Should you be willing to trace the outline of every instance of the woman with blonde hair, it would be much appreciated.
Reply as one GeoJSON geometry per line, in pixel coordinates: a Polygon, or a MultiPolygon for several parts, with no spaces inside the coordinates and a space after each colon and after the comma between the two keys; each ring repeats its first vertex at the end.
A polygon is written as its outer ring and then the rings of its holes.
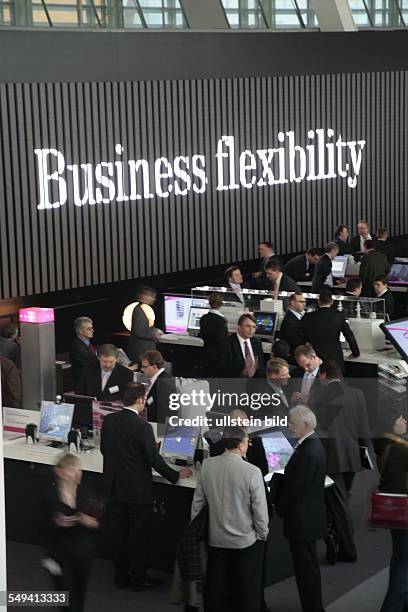
{"type": "Polygon", "coordinates": [[[69,608],[69,612],[82,612],[84,604],[89,576],[94,552],[93,531],[98,528],[102,508],[97,499],[92,498],[81,483],[82,473],[80,461],[78,457],[72,454],[66,454],[61,456],[54,467],[55,481],[45,501],[44,523],[42,529],[47,558],[43,560],[43,565],[51,575],[56,589],[60,591],[69,591],[69,608]]]}

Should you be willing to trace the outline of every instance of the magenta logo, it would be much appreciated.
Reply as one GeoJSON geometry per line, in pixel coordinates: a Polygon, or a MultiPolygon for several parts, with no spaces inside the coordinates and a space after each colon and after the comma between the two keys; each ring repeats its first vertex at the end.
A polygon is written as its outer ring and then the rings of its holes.
{"type": "Polygon", "coordinates": [[[408,337],[408,329],[405,328],[389,327],[386,329],[389,331],[400,331],[404,332],[403,335],[403,337],[407,339],[408,337]]]}

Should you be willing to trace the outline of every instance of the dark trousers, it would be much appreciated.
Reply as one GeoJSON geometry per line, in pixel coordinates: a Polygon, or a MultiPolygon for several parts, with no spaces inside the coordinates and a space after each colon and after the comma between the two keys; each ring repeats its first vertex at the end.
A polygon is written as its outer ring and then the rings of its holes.
{"type": "Polygon", "coordinates": [[[353,484],[355,476],[355,472],[343,472],[342,475],[344,483],[345,488],[348,496],[350,497],[351,495],[351,491],[353,484]]]}
{"type": "Polygon", "coordinates": [[[71,612],[83,612],[84,608],[85,600],[91,565],[91,560],[83,562],[78,562],[78,564],[75,568],[71,567],[62,566],[63,572],[61,576],[52,576],[56,591],[69,591],[69,607],[62,608],[63,610],[71,612]]]}
{"type": "Polygon", "coordinates": [[[324,612],[322,600],[321,577],[319,564],[317,556],[317,548],[316,541],[297,541],[289,540],[294,565],[296,582],[303,612],[324,612]]]}
{"type": "Polygon", "coordinates": [[[357,552],[354,540],[352,519],[349,507],[348,497],[344,480],[343,474],[329,474],[334,481],[334,485],[325,489],[325,494],[326,504],[329,515],[329,521],[333,523],[335,534],[339,547],[339,555],[351,559],[357,557],[357,552]]]}
{"type": "Polygon", "coordinates": [[[208,547],[208,554],[207,573],[204,600],[204,612],[226,612],[231,601],[238,602],[234,607],[234,612],[260,612],[262,599],[264,551],[265,543],[257,540],[252,546],[242,549],[231,549],[208,547]]]}
{"type": "Polygon", "coordinates": [[[408,530],[391,530],[392,544],[392,554],[389,577],[389,584],[387,593],[380,612],[406,612],[408,609],[408,530]]]}
{"type": "Polygon", "coordinates": [[[116,583],[125,582],[130,576],[134,583],[145,582],[149,559],[150,525],[152,509],[151,505],[143,505],[129,504],[112,501],[110,511],[110,524],[113,548],[113,560],[116,583]]]}

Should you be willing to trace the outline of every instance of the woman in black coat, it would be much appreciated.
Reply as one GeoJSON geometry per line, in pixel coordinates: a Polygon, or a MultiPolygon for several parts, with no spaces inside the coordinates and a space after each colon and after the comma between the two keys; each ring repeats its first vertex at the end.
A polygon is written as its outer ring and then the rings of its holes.
{"type": "MultiPolygon", "coordinates": [[[[378,465],[381,476],[379,490],[385,493],[408,495],[408,440],[403,439],[407,432],[407,421],[403,415],[395,413],[384,416],[382,428],[383,437],[376,441],[375,447],[378,457],[378,465]]],[[[396,529],[391,529],[392,547],[392,555],[390,569],[388,590],[380,612],[405,612],[408,608],[408,530],[396,529]]]]}
{"type": "Polygon", "coordinates": [[[87,586],[94,552],[93,531],[99,527],[98,518],[101,513],[101,506],[95,498],[92,499],[81,483],[82,472],[79,459],[75,455],[67,454],[60,458],[54,468],[55,480],[45,500],[45,506],[43,519],[42,532],[47,556],[42,563],[52,577],[55,589],[59,591],[69,591],[70,600],[68,611],[73,612],[83,612],[87,586]]]}

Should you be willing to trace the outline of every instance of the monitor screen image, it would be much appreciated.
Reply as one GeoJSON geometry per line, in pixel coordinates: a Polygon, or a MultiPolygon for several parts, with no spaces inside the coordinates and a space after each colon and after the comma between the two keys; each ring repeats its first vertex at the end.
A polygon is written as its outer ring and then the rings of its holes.
{"type": "Polygon", "coordinates": [[[269,431],[266,435],[262,436],[262,440],[268,464],[269,472],[273,472],[283,470],[289,461],[294,451],[295,450],[281,430],[277,430],[275,431],[269,431]]]}
{"type": "Polygon", "coordinates": [[[165,329],[166,333],[183,333],[187,332],[190,308],[192,305],[192,298],[187,296],[164,295],[165,322],[165,329]]]}
{"type": "Polygon", "coordinates": [[[271,312],[265,312],[259,311],[253,313],[256,320],[256,334],[261,335],[268,336],[272,336],[274,335],[277,319],[277,313],[271,312]]]}
{"type": "Polygon", "coordinates": [[[96,398],[88,396],[77,395],[73,393],[65,393],[63,397],[65,403],[74,404],[74,410],[72,422],[72,427],[80,429],[83,436],[86,436],[93,428],[93,402],[96,401],[96,398]]]}
{"type": "Polygon", "coordinates": [[[408,318],[396,320],[389,322],[381,323],[380,327],[387,337],[401,354],[405,360],[408,360],[408,318]]]}
{"type": "Polygon", "coordinates": [[[60,442],[67,442],[68,434],[71,430],[71,426],[74,410],[74,404],[63,403],[59,404],[48,401],[41,401],[41,409],[39,429],[39,436],[46,439],[59,441],[60,442]]]}
{"type": "Polygon", "coordinates": [[[346,270],[348,261],[348,257],[346,256],[336,256],[332,261],[332,276],[335,278],[344,278],[346,275],[346,270]]]}
{"type": "Polygon", "coordinates": [[[186,426],[171,426],[167,423],[164,437],[160,451],[163,456],[183,459],[193,461],[195,452],[197,446],[200,433],[200,427],[186,426]]]}
{"type": "Polygon", "coordinates": [[[388,277],[388,283],[391,285],[408,285],[408,263],[394,263],[391,267],[388,277]]]}
{"type": "Polygon", "coordinates": [[[205,308],[193,306],[190,309],[188,323],[188,330],[195,331],[200,331],[200,320],[203,315],[207,314],[209,308],[205,308]]]}

